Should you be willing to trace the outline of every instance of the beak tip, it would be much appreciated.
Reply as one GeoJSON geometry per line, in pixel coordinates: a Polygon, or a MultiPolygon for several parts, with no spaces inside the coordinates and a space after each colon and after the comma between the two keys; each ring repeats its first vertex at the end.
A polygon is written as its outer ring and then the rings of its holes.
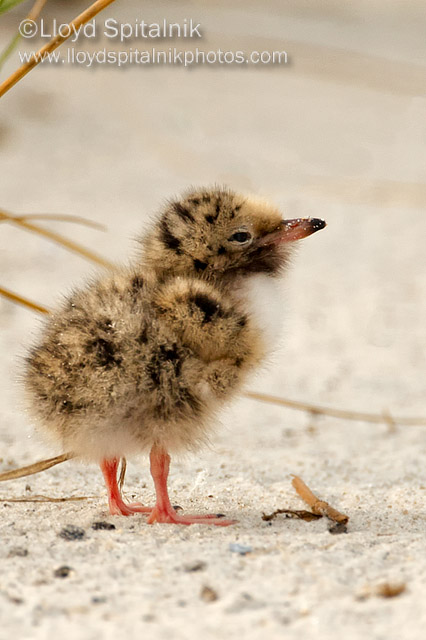
{"type": "Polygon", "coordinates": [[[326,221],[322,219],[316,218],[311,219],[312,229],[314,232],[322,229],[326,227],[327,225],[326,221]]]}

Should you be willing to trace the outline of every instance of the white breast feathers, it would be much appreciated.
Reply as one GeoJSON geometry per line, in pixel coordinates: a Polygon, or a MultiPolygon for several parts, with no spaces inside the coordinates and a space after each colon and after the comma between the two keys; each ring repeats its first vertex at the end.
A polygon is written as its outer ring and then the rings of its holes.
{"type": "Polygon", "coordinates": [[[236,293],[247,311],[261,332],[267,351],[272,350],[280,339],[284,323],[284,305],[283,284],[278,278],[263,274],[256,274],[244,280],[241,290],[236,293]]]}

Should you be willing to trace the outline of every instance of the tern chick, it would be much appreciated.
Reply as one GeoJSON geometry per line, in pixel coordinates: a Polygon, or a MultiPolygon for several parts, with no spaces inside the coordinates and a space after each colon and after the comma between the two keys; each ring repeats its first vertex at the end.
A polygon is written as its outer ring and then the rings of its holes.
{"type": "Polygon", "coordinates": [[[218,516],[178,514],[171,505],[167,489],[170,453],[194,447],[207,438],[215,413],[236,394],[248,375],[270,351],[272,312],[276,307],[276,281],[287,268],[294,242],[324,228],[325,222],[319,219],[283,219],[278,210],[270,205],[222,188],[191,191],[178,200],[169,202],[141,242],[142,248],[139,257],[131,266],[102,277],[73,293],[47,322],[41,341],[28,354],[25,381],[31,408],[42,430],[58,441],[76,457],[98,462],[106,482],[111,514],[129,515],[139,512],[148,513],[148,523],[213,524],[225,526],[234,522],[218,516]],[[124,502],[117,481],[119,459],[150,450],[151,471],[156,491],[156,505],[152,508],[124,502]]]}

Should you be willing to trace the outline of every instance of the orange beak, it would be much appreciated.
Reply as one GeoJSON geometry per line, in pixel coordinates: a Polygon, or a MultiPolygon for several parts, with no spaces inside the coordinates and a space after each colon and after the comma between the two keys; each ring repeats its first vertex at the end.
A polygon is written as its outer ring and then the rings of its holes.
{"type": "Polygon", "coordinates": [[[260,245],[275,244],[279,244],[283,242],[292,242],[306,237],[325,227],[326,223],[324,220],[316,218],[300,218],[294,219],[282,220],[278,228],[274,231],[264,236],[258,243],[260,245]]]}

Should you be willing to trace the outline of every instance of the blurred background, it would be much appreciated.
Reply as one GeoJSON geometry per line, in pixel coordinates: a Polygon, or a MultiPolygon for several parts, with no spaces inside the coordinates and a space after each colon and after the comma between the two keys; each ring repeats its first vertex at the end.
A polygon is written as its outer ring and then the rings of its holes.
{"type": "MultiPolygon", "coordinates": [[[[314,1],[206,2],[118,0],[96,18],[99,29],[109,17],[123,23],[193,20],[201,25],[202,39],[134,40],[123,44],[101,37],[62,44],[61,53],[72,47],[86,51],[167,48],[236,51],[287,51],[287,65],[123,66],[40,65],[0,100],[0,208],[15,213],[59,213],[83,216],[107,225],[107,233],[64,223],[41,223],[70,237],[112,261],[124,262],[136,254],[135,240],[164,200],[191,186],[217,183],[274,200],[287,217],[316,216],[327,219],[328,229],[303,243],[287,282],[288,308],[282,310],[286,326],[284,345],[274,366],[257,379],[252,388],[303,401],[369,411],[425,415],[426,237],[426,111],[425,2],[395,0],[343,3],[337,0],[314,1]]],[[[45,239],[3,222],[0,231],[0,285],[49,307],[97,268],[45,239]]],[[[22,399],[18,384],[21,357],[37,333],[40,320],[36,314],[0,298],[1,387],[0,426],[11,453],[21,460],[34,459],[34,449],[26,451],[23,436],[32,432],[27,416],[16,410],[22,399]]],[[[41,12],[46,24],[69,22],[88,3],[50,0],[41,12]]],[[[4,48],[33,4],[26,1],[0,18],[0,46],[4,48]]],[[[35,50],[48,40],[36,38],[21,41],[0,72],[3,80],[20,64],[18,52],[35,50]]],[[[296,424],[305,417],[280,413],[282,421],[296,424]]]]}

